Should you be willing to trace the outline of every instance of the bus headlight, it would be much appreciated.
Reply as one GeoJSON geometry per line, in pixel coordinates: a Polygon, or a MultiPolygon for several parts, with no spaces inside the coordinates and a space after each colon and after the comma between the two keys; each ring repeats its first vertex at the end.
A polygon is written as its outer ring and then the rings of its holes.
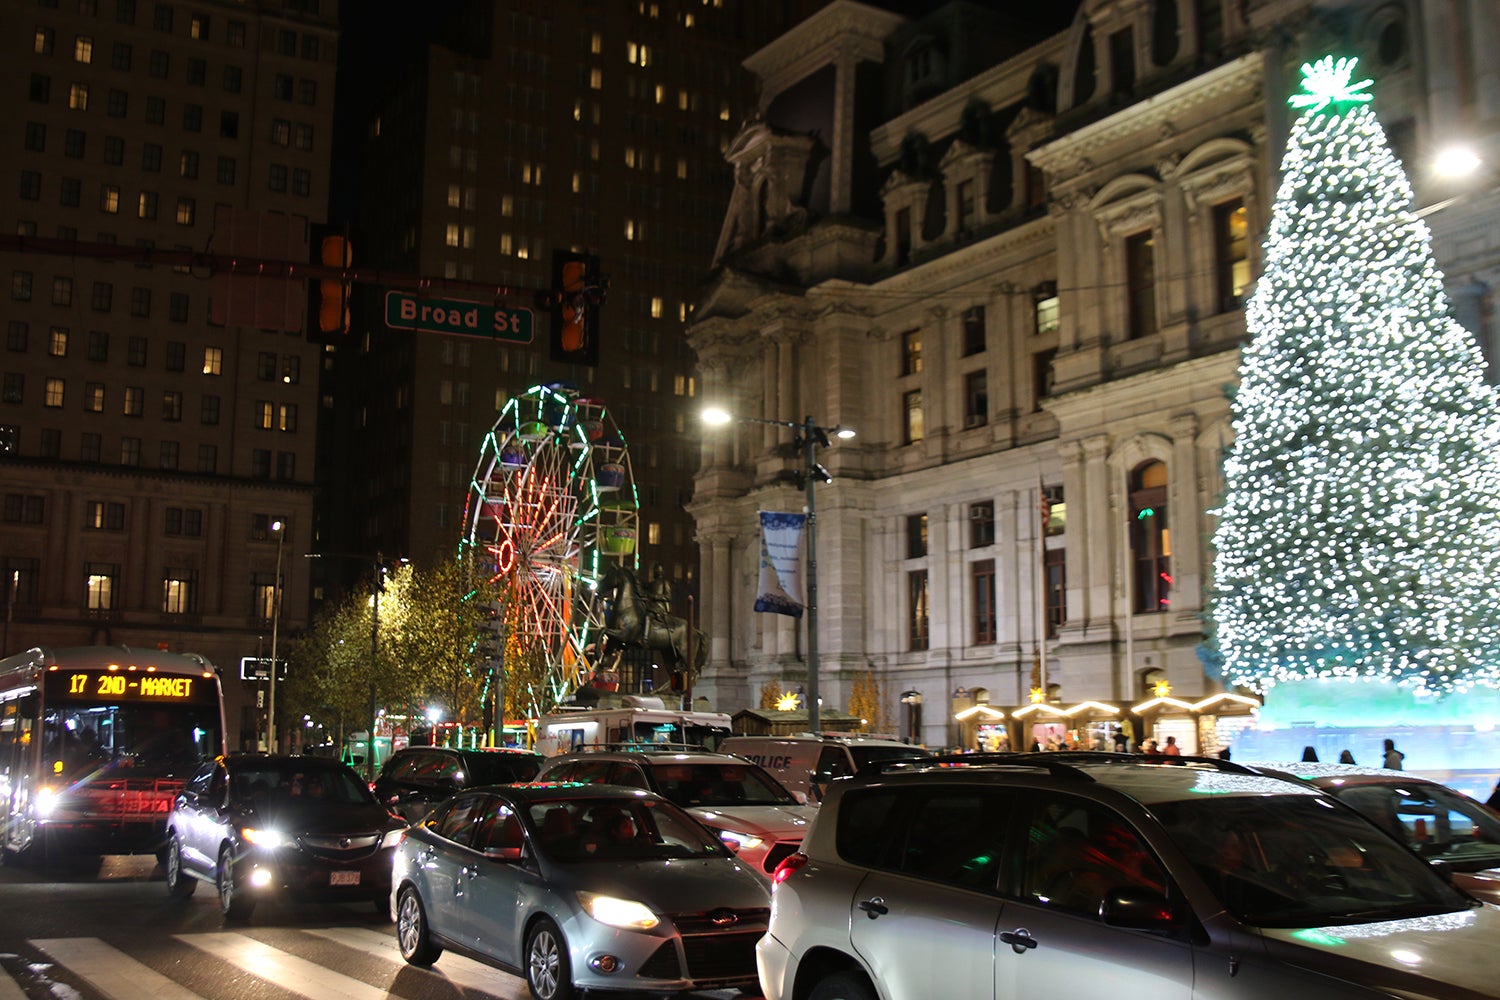
{"type": "Polygon", "coordinates": [[[59,800],[58,793],[49,786],[42,786],[37,789],[33,802],[35,812],[38,818],[43,819],[50,817],[57,807],[59,800]]]}
{"type": "Polygon", "coordinates": [[[286,839],[282,833],[276,830],[262,828],[244,827],[240,832],[247,843],[264,848],[277,848],[285,845],[286,839]]]}

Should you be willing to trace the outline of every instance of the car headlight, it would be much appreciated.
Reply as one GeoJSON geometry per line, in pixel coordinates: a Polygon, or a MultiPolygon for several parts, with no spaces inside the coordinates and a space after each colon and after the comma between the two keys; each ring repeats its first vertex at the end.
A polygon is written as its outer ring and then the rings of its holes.
{"type": "Polygon", "coordinates": [[[650,909],[640,902],[594,893],[579,891],[577,897],[584,910],[595,920],[610,926],[634,930],[648,930],[660,924],[659,919],[650,909]]]}
{"type": "Polygon", "coordinates": [[[377,849],[380,850],[397,847],[402,841],[406,833],[408,828],[404,827],[401,827],[385,832],[377,849]]]}
{"type": "Polygon", "coordinates": [[[246,827],[240,831],[246,842],[259,847],[270,848],[285,846],[286,838],[280,831],[262,828],[246,827]]]}
{"type": "Polygon", "coordinates": [[[42,786],[37,789],[34,799],[34,807],[36,815],[40,818],[48,818],[56,808],[59,800],[58,793],[49,786],[42,786]]]}
{"type": "Polygon", "coordinates": [[[757,848],[764,842],[763,838],[746,833],[725,829],[717,830],[720,839],[733,849],[737,851],[757,848]]]}

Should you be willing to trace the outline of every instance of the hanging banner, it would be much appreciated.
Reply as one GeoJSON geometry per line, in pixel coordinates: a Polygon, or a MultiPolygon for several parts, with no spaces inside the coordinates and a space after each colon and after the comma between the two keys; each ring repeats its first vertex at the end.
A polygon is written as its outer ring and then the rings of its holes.
{"type": "Polygon", "coordinates": [[[761,511],[761,553],[758,592],[754,607],[755,612],[767,612],[801,618],[805,605],[801,575],[805,549],[803,529],[806,523],[806,514],[761,511]]]}

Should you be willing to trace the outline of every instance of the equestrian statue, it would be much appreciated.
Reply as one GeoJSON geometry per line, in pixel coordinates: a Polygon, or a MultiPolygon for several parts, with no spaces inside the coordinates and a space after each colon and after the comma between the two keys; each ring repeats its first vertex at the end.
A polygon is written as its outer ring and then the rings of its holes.
{"type": "Polygon", "coordinates": [[[674,674],[691,672],[691,678],[696,681],[707,659],[705,636],[700,630],[691,630],[691,659],[688,652],[690,633],[686,620],[670,613],[670,585],[657,566],[655,587],[648,590],[633,571],[619,566],[610,569],[601,580],[596,596],[606,607],[599,661],[600,669],[608,669],[603,665],[616,661],[625,647],[645,648],[662,652],[670,658],[670,668],[674,674]]]}

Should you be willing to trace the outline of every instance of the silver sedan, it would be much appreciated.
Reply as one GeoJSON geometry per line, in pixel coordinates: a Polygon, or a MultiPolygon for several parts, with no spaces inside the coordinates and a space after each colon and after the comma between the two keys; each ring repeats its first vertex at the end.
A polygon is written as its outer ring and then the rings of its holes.
{"type": "Polygon", "coordinates": [[[755,943],[765,932],[770,911],[767,884],[690,815],[660,796],[643,790],[570,784],[533,784],[475,789],[452,797],[411,830],[396,850],[392,894],[400,950],[407,962],[426,967],[449,948],[525,978],[535,1000],[568,1000],[579,991],[611,990],[661,993],[756,986],[755,943]]]}

